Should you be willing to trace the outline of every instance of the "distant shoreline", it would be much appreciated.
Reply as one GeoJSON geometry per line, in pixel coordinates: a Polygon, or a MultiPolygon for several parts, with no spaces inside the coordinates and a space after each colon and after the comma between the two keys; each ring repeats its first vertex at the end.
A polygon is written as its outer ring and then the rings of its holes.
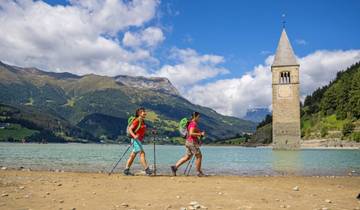
{"type": "Polygon", "coordinates": [[[360,149],[360,142],[351,141],[347,141],[338,139],[312,139],[310,140],[303,140],[301,141],[301,145],[302,149],[327,149],[360,149]]]}
{"type": "MultiPolygon", "coordinates": [[[[319,143],[312,143],[310,144],[306,142],[302,141],[301,145],[300,150],[305,149],[328,149],[349,150],[353,150],[360,149],[360,143],[356,142],[348,142],[346,143],[351,144],[354,146],[334,146],[322,145],[319,143]]],[[[223,146],[234,147],[255,148],[272,148],[272,145],[258,144],[245,144],[247,145],[241,144],[203,144],[202,146],[220,147],[223,146]]],[[[45,143],[45,146],[47,144],[87,144],[108,145],[128,145],[128,143],[97,143],[91,142],[87,143],[77,142],[65,142],[67,143],[59,142],[52,142],[50,143],[45,143]]],[[[0,141],[0,145],[2,143],[23,144],[44,144],[44,143],[30,142],[24,143],[20,142],[16,142],[0,141]]],[[[156,144],[156,145],[177,146],[184,146],[181,144],[156,144]]],[[[150,145],[153,143],[151,142],[147,142],[143,144],[146,145],[150,145]]],[[[316,141],[324,142],[324,140],[313,140],[316,141]]],[[[314,141],[312,140],[304,140],[307,141],[314,141]]]]}

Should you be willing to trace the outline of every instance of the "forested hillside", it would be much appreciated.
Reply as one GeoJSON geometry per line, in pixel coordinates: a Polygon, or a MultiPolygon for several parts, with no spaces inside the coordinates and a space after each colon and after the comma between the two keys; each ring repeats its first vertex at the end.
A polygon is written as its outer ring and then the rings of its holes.
{"type": "Polygon", "coordinates": [[[305,139],[322,137],[320,138],[340,138],[358,141],[360,141],[360,132],[359,134],[360,125],[360,63],[356,63],[347,69],[338,73],[335,80],[329,83],[329,85],[319,88],[310,95],[306,97],[302,109],[302,135],[305,139]]]}

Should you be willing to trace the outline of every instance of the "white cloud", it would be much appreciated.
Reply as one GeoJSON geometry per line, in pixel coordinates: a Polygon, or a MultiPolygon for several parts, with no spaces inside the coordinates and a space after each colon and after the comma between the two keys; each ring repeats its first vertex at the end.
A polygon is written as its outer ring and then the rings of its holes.
{"type": "Polygon", "coordinates": [[[262,55],[270,55],[272,52],[271,51],[263,50],[259,53],[262,55]]]}
{"type": "Polygon", "coordinates": [[[126,32],[124,35],[123,39],[122,41],[125,46],[130,46],[135,47],[140,45],[141,43],[141,37],[139,37],[139,35],[129,32],[126,32]]]}
{"type": "Polygon", "coordinates": [[[220,64],[224,62],[224,58],[221,56],[205,54],[206,55],[199,55],[195,50],[191,49],[184,49],[172,48],[169,58],[175,60],[176,64],[174,65],[164,65],[160,70],[155,73],[155,76],[168,77],[174,85],[181,91],[187,86],[196,84],[196,83],[206,79],[212,78],[220,74],[224,74],[228,73],[228,70],[219,66],[220,64]]]}
{"type": "Polygon", "coordinates": [[[81,8],[87,12],[90,16],[91,21],[92,25],[98,27],[102,32],[109,33],[115,35],[119,31],[124,29],[130,26],[142,26],[144,22],[148,21],[154,17],[158,0],[133,0],[126,3],[124,1],[114,0],[71,0],[71,3],[79,8],[81,8]]]}
{"type": "MultiPolygon", "coordinates": [[[[198,104],[210,107],[223,114],[242,117],[246,114],[247,110],[256,107],[271,107],[272,94],[271,83],[271,64],[273,60],[273,56],[269,56],[266,60],[264,65],[259,65],[249,72],[239,78],[220,80],[202,85],[196,85],[188,91],[184,93],[189,100],[198,104]]],[[[303,99],[306,95],[311,93],[317,88],[327,84],[336,77],[337,72],[345,69],[354,63],[360,61],[360,50],[350,50],[346,51],[317,51],[299,59],[300,67],[301,98],[303,99]]]]}
{"type": "MultiPolygon", "coordinates": [[[[19,66],[32,66],[51,71],[69,71],[79,74],[93,73],[104,75],[130,74],[135,75],[147,75],[148,73],[144,66],[158,61],[151,54],[151,50],[145,46],[140,49],[127,50],[122,47],[120,42],[117,38],[118,34],[123,32],[130,27],[138,27],[142,26],[154,17],[158,3],[158,0],[137,0],[126,2],[115,0],[71,0],[70,5],[64,6],[60,5],[52,6],[44,2],[28,0],[18,1],[0,1],[0,26],[2,30],[0,38],[0,60],[19,66]]],[[[158,39],[157,34],[150,31],[146,42],[150,46],[156,45],[158,39]]]]}
{"type": "Polygon", "coordinates": [[[193,43],[194,40],[192,36],[188,34],[186,34],[183,39],[182,41],[185,43],[189,44],[193,43]]]}
{"type": "Polygon", "coordinates": [[[302,39],[296,39],[295,42],[296,44],[301,45],[307,45],[308,44],[306,40],[302,39]]]}
{"type": "Polygon", "coordinates": [[[341,70],[344,70],[352,64],[360,61],[360,50],[349,50],[345,51],[341,50],[335,51],[320,50],[315,52],[300,59],[300,64],[301,94],[304,96],[313,92],[317,88],[328,84],[331,80],[335,79],[337,72],[341,70]]]}
{"type": "Polygon", "coordinates": [[[134,47],[145,46],[150,47],[154,47],[161,43],[165,38],[161,29],[156,27],[151,27],[147,28],[143,31],[137,33],[127,32],[125,33],[122,41],[125,46],[134,47]]]}

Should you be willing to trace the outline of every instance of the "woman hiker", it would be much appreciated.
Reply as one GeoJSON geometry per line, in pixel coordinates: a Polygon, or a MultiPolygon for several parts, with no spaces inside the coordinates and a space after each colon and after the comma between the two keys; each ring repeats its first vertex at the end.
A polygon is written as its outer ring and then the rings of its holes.
{"type": "Polygon", "coordinates": [[[191,159],[194,154],[196,158],[195,164],[196,166],[197,176],[201,177],[206,175],[201,171],[202,154],[200,150],[200,138],[204,136],[205,132],[198,129],[197,125],[199,121],[200,115],[201,114],[197,112],[193,112],[191,120],[187,127],[188,131],[188,133],[186,139],[185,148],[186,146],[186,153],[181,159],[177,161],[176,165],[170,167],[173,175],[176,176],[176,172],[179,167],[186,162],[191,159]]]}
{"type": "Polygon", "coordinates": [[[144,121],[146,116],[146,113],[145,108],[140,108],[136,110],[135,118],[136,117],[128,128],[128,134],[129,132],[131,138],[131,142],[133,149],[128,160],[127,161],[126,166],[124,172],[125,175],[134,175],[134,174],[130,172],[130,168],[137,154],[140,154],[140,162],[144,168],[145,172],[147,175],[151,175],[153,172],[149,167],[146,161],[145,157],[145,153],[142,145],[143,139],[145,135],[146,129],[146,125],[144,121]]]}

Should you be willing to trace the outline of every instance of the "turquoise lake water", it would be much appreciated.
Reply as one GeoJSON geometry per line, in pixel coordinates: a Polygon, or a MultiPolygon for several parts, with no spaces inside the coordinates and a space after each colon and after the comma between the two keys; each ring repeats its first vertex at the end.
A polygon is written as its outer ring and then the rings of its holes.
{"type": "MultiPolygon", "coordinates": [[[[308,176],[317,175],[348,175],[349,172],[356,176],[360,175],[360,150],[313,149],[306,149],[298,151],[274,151],[270,148],[253,148],[226,146],[204,146],[201,148],[203,155],[203,171],[209,174],[250,176],[257,175],[304,175],[308,176]]],[[[0,166],[16,169],[21,167],[28,168],[35,170],[56,170],[88,172],[109,172],[126,149],[128,145],[86,144],[28,144],[0,143],[0,166]]],[[[156,157],[158,174],[170,174],[170,165],[174,164],[185,152],[184,146],[160,145],[156,145],[156,157]]],[[[149,144],[144,146],[148,161],[152,167],[153,161],[153,145],[149,144]]],[[[124,168],[124,164],[129,154],[129,152],[114,171],[119,174],[124,168]]],[[[136,159],[132,168],[135,172],[141,170],[138,159],[136,159]]],[[[186,165],[178,170],[182,173],[186,165]]],[[[192,172],[194,175],[194,166],[192,172]]]]}

